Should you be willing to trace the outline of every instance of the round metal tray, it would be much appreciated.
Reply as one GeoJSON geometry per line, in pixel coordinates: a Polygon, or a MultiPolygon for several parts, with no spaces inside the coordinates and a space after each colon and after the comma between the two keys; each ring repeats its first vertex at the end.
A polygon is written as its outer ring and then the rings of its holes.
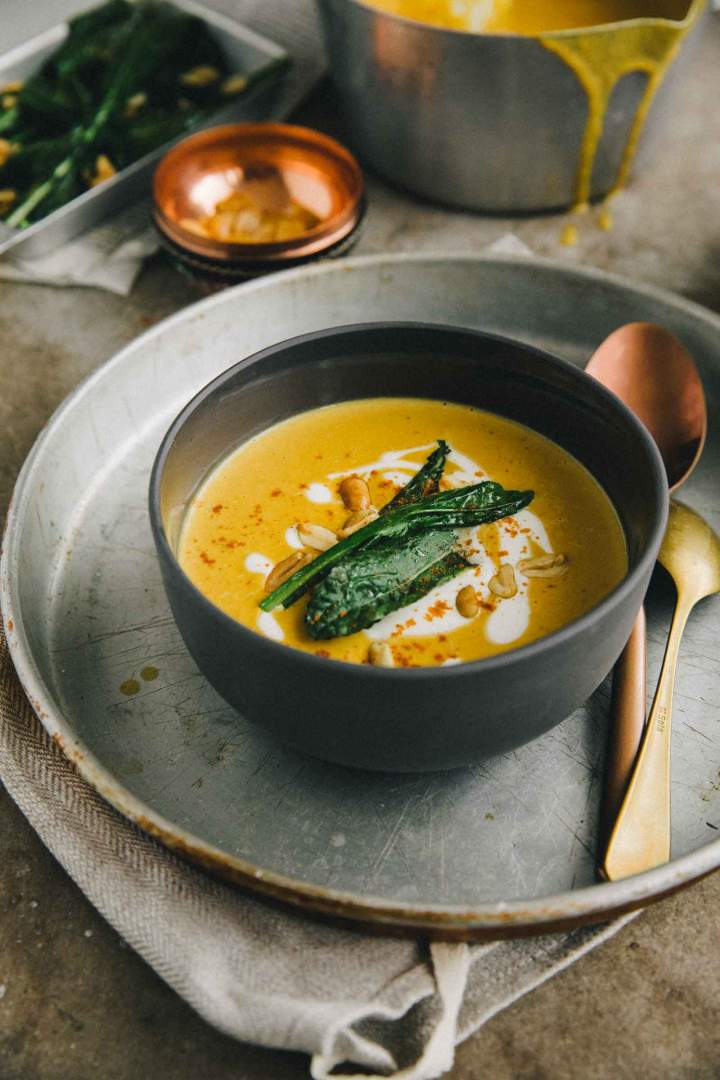
{"type": "MultiPolygon", "coordinates": [[[[720,866],[720,667],[717,650],[720,604],[706,600],[692,616],[684,641],[677,688],[673,754],[673,862],[620,884],[594,884],[594,848],[607,719],[608,684],[561,726],[520,750],[465,771],[430,775],[377,775],[351,771],[296,756],[250,726],[216,695],[192,664],[169,613],[154,553],[146,510],[148,473],[161,436],[180,407],[206,382],[239,358],[284,336],[369,319],[418,319],[479,327],[541,345],[580,364],[615,326],[638,318],[661,322],[681,336],[701,367],[712,413],[708,448],[683,497],[719,527],[717,499],[720,453],[716,406],[720,384],[720,318],[682,299],[598,273],[524,258],[425,256],[359,258],[285,273],[240,286],[195,305],[143,335],[85,381],[57,412],[32,451],[18,481],[7,528],[2,565],[2,602],[12,655],[37,715],[82,773],[116,808],[164,842],[230,880],[311,910],[383,928],[471,938],[522,934],[599,918],[646,903],[720,866]],[[119,687],[135,679],[140,691],[128,697],[119,687]]],[[[650,683],[656,676],[674,595],[667,584],[657,579],[649,595],[650,683]]]]}

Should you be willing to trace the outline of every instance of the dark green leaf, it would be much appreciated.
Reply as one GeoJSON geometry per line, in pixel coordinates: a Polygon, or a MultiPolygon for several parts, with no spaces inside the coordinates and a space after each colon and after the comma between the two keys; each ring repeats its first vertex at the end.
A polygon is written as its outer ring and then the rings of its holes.
{"type": "Polygon", "coordinates": [[[392,538],[406,538],[426,529],[468,527],[492,522],[517,512],[528,504],[534,496],[533,491],[507,491],[499,484],[485,480],[479,484],[443,492],[422,499],[417,502],[389,511],[321,554],[260,602],[262,610],[270,611],[279,606],[288,607],[312,585],[326,575],[330,568],[359,548],[371,547],[380,541],[392,538]]]}
{"type": "Polygon", "coordinates": [[[67,55],[82,42],[96,40],[101,29],[126,19],[131,15],[133,5],[127,0],[107,0],[107,2],[75,16],[69,20],[69,38],[56,55],[61,58],[67,55]]]}
{"type": "Polygon", "coordinates": [[[67,87],[57,84],[53,84],[41,77],[35,77],[27,82],[18,96],[18,103],[23,115],[23,121],[30,125],[41,123],[43,129],[72,126],[77,117],[78,102],[75,96],[69,92],[67,87]]]}
{"type": "Polygon", "coordinates": [[[84,192],[87,188],[82,177],[80,168],[71,170],[55,179],[50,191],[42,201],[40,212],[29,212],[28,221],[38,220],[64,205],[84,192]]]}
{"type": "Polygon", "coordinates": [[[27,145],[21,145],[20,149],[8,158],[5,165],[0,172],[2,179],[0,186],[13,188],[18,190],[31,186],[37,177],[48,177],[57,165],[66,157],[72,146],[70,137],[64,136],[59,138],[49,139],[39,139],[27,145]]]}
{"type": "Polygon", "coordinates": [[[444,440],[438,440],[438,447],[429,457],[426,462],[408,482],[383,509],[383,512],[396,509],[439,491],[439,482],[444,470],[450,448],[444,440]]]}
{"type": "Polygon", "coordinates": [[[311,637],[317,640],[345,636],[369,627],[391,612],[419,599],[436,586],[453,577],[468,565],[456,548],[457,539],[453,529],[436,529],[407,538],[388,540],[361,551],[335,565],[314,590],[306,612],[305,625],[311,637]]]}
{"type": "Polygon", "coordinates": [[[124,26],[132,16],[134,6],[125,0],[111,0],[105,4],[81,14],[70,20],[68,37],[55,54],[50,57],[43,67],[43,74],[51,75],[62,81],[81,72],[85,73],[108,60],[117,46],[117,42],[124,26]]]}
{"type": "Polygon", "coordinates": [[[202,117],[202,113],[193,109],[192,111],[171,113],[165,110],[156,110],[142,114],[138,119],[127,127],[125,134],[127,152],[131,160],[136,160],[167,142],[174,139],[197,124],[202,117]]]}

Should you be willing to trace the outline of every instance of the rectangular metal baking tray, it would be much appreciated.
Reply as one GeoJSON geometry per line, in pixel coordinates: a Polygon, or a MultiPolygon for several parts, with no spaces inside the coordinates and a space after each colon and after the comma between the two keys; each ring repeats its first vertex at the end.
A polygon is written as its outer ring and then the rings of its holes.
{"type": "MultiPolygon", "coordinates": [[[[0,223],[0,254],[11,251],[29,259],[49,253],[101,221],[147,191],[154,167],[176,138],[141,158],[98,187],[89,190],[26,229],[12,229],[0,223]]],[[[173,6],[204,19],[222,48],[231,69],[251,74],[271,61],[286,58],[287,52],[278,45],[222,14],[192,0],[173,0],[173,6]]],[[[0,85],[30,76],[59,45],[68,33],[68,23],[60,23],[0,56],[0,85]]],[[[195,130],[223,122],[267,119],[270,96],[275,90],[274,80],[260,83],[196,126],[195,130]]]]}

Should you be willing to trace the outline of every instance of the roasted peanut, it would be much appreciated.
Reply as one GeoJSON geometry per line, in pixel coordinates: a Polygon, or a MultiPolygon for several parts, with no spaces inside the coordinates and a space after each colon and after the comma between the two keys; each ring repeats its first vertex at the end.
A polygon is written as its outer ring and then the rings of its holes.
{"type": "Polygon", "coordinates": [[[370,508],[371,504],[370,492],[366,481],[357,475],[353,475],[342,480],[339,486],[339,491],[344,504],[347,509],[353,511],[365,510],[370,508]]]}
{"type": "Polygon", "coordinates": [[[336,534],[329,529],[309,522],[304,522],[297,525],[297,530],[299,538],[303,545],[314,550],[322,552],[328,549],[338,542],[336,534]]]}
{"type": "Polygon", "coordinates": [[[0,138],[0,167],[2,167],[10,157],[19,150],[19,145],[12,142],[4,138],[0,138]]]}
{"type": "Polygon", "coordinates": [[[97,156],[95,164],[95,172],[89,182],[91,188],[99,185],[116,175],[117,170],[111,160],[104,153],[97,156]]]}
{"type": "Polygon", "coordinates": [[[212,220],[213,227],[216,238],[223,242],[231,242],[235,231],[235,224],[236,214],[232,211],[225,210],[215,213],[212,220]]]}
{"type": "Polygon", "coordinates": [[[245,90],[248,82],[247,77],[239,72],[226,78],[222,84],[221,91],[223,95],[230,96],[240,93],[245,90]]]}
{"type": "Polygon", "coordinates": [[[509,564],[502,564],[499,568],[497,574],[491,578],[488,584],[490,591],[495,595],[504,599],[508,599],[514,596],[518,590],[517,584],[513,567],[509,564]]]}
{"type": "Polygon", "coordinates": [[[460,615],[467,619],[471,619],[475,618],[479,610],[479,604],[477,596],[472,585],[465,585],[458,593],[456,597],[456,607],[460,615]]]}
{"type": "Polygon", "coordinates": [[[309,552],[305,551],[295,551],[285,559],[275,565],[265,581],[265,591],[269,593],[273,591],[285,582],[297,571],[309,563],[313,559],[313,555],[309,552]]]}
{"type": "Polygon", "coordinates": [[[394,668],[394,658],[391,648],[387,642],[374,642],[369,646],[368,656],[370,665],[387,668],[394,668]]]}
{"type": "Polygon", "coordinates": [[[127,99],[124,112],[124,116],[130,119],[134,118],[147,103],[147,94],[141,91],[134,94],[127,99]]]}
{"type": "Polygon", "coordinates": [[[518,570],[529,578],[552,578],[561,576],[567,571],[568,563],[567,557],[563,554],[548,554],[529,559],[521,560],[518,564],[518,570]]]}
{"type": "Polygon", "coordinates": [[[208,86],[219,78],[219,73],[218,69],[210,65],[200,65],[180,75],[180,82],[184,85],[198,87],[208,86]]]}
{"type": "Polygon", "coordinates": [[[363,510],[359,510],[351,514],[337,534],[338,538],[344,539],[378,518],[378,511],[373,508],[363,510]]]}

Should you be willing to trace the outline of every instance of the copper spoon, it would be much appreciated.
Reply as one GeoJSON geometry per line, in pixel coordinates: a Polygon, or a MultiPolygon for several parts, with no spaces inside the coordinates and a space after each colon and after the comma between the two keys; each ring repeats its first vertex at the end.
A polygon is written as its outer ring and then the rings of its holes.
{"type": "MultiPolygon", "coordinates": [[[[586,370],[621,398],[643,422],[658,444],[666,469],[670,491],[675,492],[690,475],[700,457],[706,436],[707,416],[702,383],[691,357],[675,336],[661,327],[646,323],[631,323],[616,330],[596,350],[586,370]]],[[[646,707],[646,634],[644,609],[641,609],[623,653],[614,670],[610,735],[601,820],[602,841],[607,840],[620,807],[637,754],[644,728],[646,707]]]]}

